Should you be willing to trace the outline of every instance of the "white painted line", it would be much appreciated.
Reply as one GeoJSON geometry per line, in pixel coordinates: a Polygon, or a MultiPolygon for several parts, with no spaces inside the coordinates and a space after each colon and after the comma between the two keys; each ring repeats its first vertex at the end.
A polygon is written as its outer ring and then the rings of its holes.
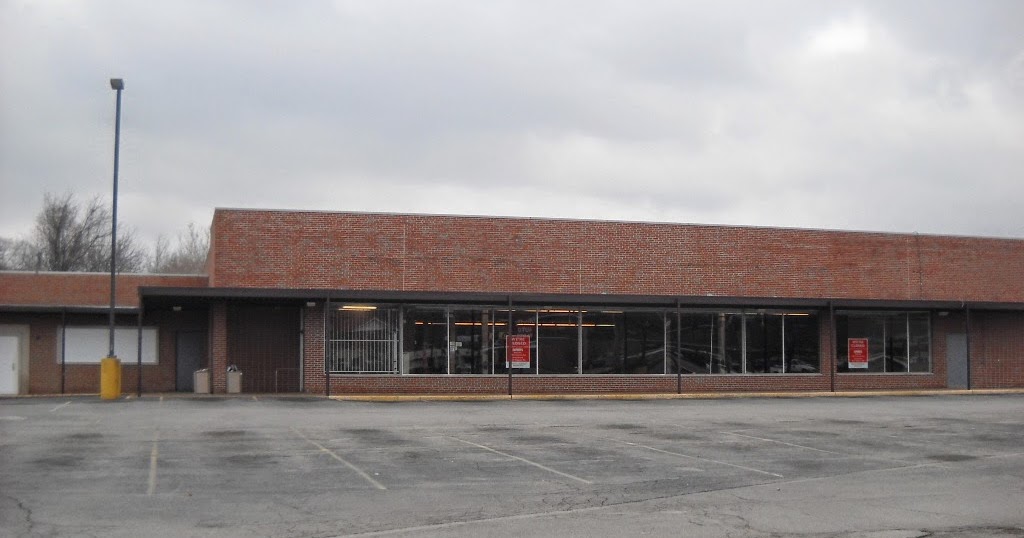
{"type": "Polygon", "coordinates": [[[499,451],[489,447],[468,441],[454,437],[448,436],[451,439],[485,450],[528,464],[549,472],[586,484],[592,484],[593,482],[579,477],[550,468],[538,463],[528,460],[524,458],[499,451]]]}
{"type": "MultiPolygon", "coordinates": [[[[820,449],[812,447],[771,439],[752,436],[738,433],[736,431],[720,432],[720,433],[730,435],[738,436],[761,441],[775,443],[802,449],[810,450],[854,459],[859,459],[869,461],[875,461],[908,465],[914,465],[918,463],[913,461],[857,454],[845,453],[820,449]]],[[[931,465],[929,462],[924,465],[931,465]]]]}
{"type": "Polygon", "coordinates": [[[50,410],[50,412],[54,412],[59,410],[65,407],[71,403],[73,402],[69,401],[63,404],[59,405],[56,407],[50,410]]]}
{"type": "Polygon", "coordinates": [[[154,434],[150,458],[150,468],[148,482],[147,495],[153,495],[155,491],[157,479],[157,465],[159,452],[158,449],[158,443],[160,435],[160,431],[158,428],[154,434]]]}
{"type": "Polygon", "coordinates": [[[848,454],[832,451],[791,443],[772,439],[764,438],[742,434],[734,432],[719,432],[723,434],[737,436],[760,441],[780,444],[797,448],[847,457],[851,456],[848,454]]]}
{"type": "Polygon", "coordinates": [[[586,507],[582,508],[533,513],[468,520],[457,521],[399,528],[380,531],[363,532],[333,536],[332,538],[361,537],[367,537],[416,534],[421,534],[426,531],[440,530],[482,524],[493,524],[498,522],[517,521],[586,513],[609,510],[621,509],[621,504],[610,504],[608,505],[586,507]]]}
{"type": "Polygon", "coordinates": [[[292,426],[291,430],[298,435],[311,444],[317,447],[321,451],[329,455],[355,472],[379,490],[385,490],[388,489],[365,472],[353,464],[349,462],[334,452],[308,437],[292,426]]]}
{"type": "Polygon", "coordinates": [[[611,440],[631,446],[666,454],[695,460],[708,462],[732,467],[780,478],[784,478],[784,476],[779,474],[731,463],[674,452],[644,445],[612,438],[602,438],[603,439],[611,440]]]}

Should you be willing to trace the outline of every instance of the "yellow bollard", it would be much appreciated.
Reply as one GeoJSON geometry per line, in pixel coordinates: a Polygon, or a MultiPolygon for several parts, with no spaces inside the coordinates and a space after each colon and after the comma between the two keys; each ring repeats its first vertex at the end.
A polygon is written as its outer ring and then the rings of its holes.
{"type": "Polygon", "coordinates": [[[101,360],[100,398],[106,400],[110,400],[119,398],[121,394],[121,365],[118,357],[106,357],[101,360]]]}

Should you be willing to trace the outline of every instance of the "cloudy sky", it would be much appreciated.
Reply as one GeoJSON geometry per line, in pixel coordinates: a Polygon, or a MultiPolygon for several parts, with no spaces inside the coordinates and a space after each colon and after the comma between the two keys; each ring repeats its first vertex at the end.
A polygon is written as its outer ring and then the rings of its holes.
{"type": "Polygon", "coordinates": [[[0,237],[25,235],[47,192],[110,197],[115,96],[107,79],[124,77],[119,216],[147,241],[162,233],[173,236],[191,221],[206,226],[215,206],[590,218],[1024,237],[1024,2],[1018,1],[642,1],[559,0],[425,1],[46,1],[0,0],[0,237]]]}

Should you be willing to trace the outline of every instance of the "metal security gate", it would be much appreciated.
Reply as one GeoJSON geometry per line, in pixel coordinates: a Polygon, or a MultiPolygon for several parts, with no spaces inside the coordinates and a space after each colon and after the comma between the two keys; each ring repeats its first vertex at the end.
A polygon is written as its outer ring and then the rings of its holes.
{"type": "Polygon", "coordinates": [[[328,321],[326,362],[328,371],[332,373],[398,373],[398,354],[400,315],[398,309],[379,309],[371,307],[357,307],[341,306],[332,309],[328,321]]]}

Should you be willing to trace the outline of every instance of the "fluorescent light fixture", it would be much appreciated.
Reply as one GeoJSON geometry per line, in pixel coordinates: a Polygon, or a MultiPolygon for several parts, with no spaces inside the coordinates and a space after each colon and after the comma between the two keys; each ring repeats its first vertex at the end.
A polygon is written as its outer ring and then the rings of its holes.
{"type": "Polygon", "coordinates": [[[339,309],[344,310],[369,311],[377,309],[377,307],[372,305],[344,305],[339,309]]]}

